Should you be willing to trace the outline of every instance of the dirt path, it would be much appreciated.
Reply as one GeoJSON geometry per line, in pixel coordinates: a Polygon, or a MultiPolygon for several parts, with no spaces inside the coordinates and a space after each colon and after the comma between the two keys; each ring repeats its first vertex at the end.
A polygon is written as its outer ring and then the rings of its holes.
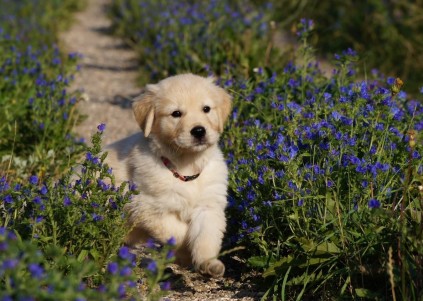
{"type": "Polygon", "coordinates": [[[78,108],[81,113],[87,115],[87,119],[75,130],[79,135],[89,141],[92,133],[96,131],[96,126],[101,123],[107,124],[103,144],[105,145],[139,130],[130,107],[130,99],[139,93],[141,89],[135,85],[138,70],[136,54],[125,46],[123,41],[110,35],[110,22],[105,13],[105,7],[109,0],[89,0],[87,8],[76,15],[73,26],[61,35],[61,41],[68,52],[76,52],[83,55],[80,72],[76,74],[71,90],[78,90],[83,91],[83,96],[78,108]]]}
{"type": "MultiPolygon", "coordinates": [[[[110,0],[88,0],[88,6],[84,11],[77,14],[73,26],[61,35],[61,41],[66,51],[79,53],[83,55],[80,72],[76,74],[71,90],[81,90],[84,100],[79,103],[78,110],[88,117],[75,131],[82,137],[89,141],[98,124],[103,123],[107,124],[103,143],[105,145],[139,130],[134,118],[130,105],[130,99],[141,92],[141,88],[136,86],[136,79],[138,70],[136,54],[125,46],[122,40],[110,35],[110,22],[105,13],[105,8],[110,0]]],[[[226,259],[227,270],[225,278],[216,280],[203,277],[198,274],[172,266],[172,285],[173,293],[166,298],[170,300],[205,301],[209,300],[224,301],[250,301],[259,300],[262,294],[258,293],[250,276],[242,278],[240,268],[245,265],[231,258],[226,259]]]]}

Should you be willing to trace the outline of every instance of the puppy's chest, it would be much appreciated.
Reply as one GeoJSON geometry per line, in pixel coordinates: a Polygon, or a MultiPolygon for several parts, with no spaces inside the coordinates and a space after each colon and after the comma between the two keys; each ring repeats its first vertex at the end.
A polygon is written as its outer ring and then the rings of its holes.
{"type": "Polygon", "coordinates": [[[164,169],[154,172],[148,176],[144,174],[137,177],[139,180],[139,188],[142,194],[153,196],[153,199],[157,201],[157,205],[172,208],[181,208],[181,211],[191,207],[193,208],[202,204],[202,202],[210,197],[210,192],[208,188],[212,186],[216,182],[216,178],[210,178],[208,172],[200,173],[199,176],[194,179],[188,181],[184,181],[177,177],[169,170],[162,170],[164,169]]]}

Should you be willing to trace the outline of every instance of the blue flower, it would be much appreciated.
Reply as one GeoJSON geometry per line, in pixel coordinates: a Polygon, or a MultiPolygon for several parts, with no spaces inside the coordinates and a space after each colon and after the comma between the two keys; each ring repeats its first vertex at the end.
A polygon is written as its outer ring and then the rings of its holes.
{"type": "Polygon", "coordinates": [[[98,222],[103,220],[104,218],[104,217],[95,213],[92,213],[92,217],[93,221],[98,222]]]}
{"type": "Polygon", "coordinates": [[[171,238],[167,240],[167,244],[171,246],[175,246],[176,244],[176,239],[172,236],[171,238]]]}
{"type": "Polygon", "coordinates": [[[43,204],[42,200],[40,196],[36,196],[33,200],[34,203],[38,205],[42,205],[43,204]]]}
{"type": "Polygon", "coordinates": [[[6,195],[4,198],[4,202],[9,204],[13,202],[13,197],[10,195],[6,195]]]}
{"type": "Polygon", "coordinates": [[[388,77],[387,80],[387,84],[390,85],[394,85],[395,81],[395,78],[393,77],[388,77]]]}
{"type": "Polygon", "coordinates": [[[48,190],[46,186],[44,184],[40,190],[40,192],[42,195],[46,195],[48,192],[48,190]]]}
{"type": "Polygon", "coordinates": [[[36,185],[38,182],[38,177],[34,175],[32,175],[31,177],[30,175],[29,181],[32,185],[36,185]]]}
{"type": "Polygon", "coordinates": [[[4,242],[0,242],[0,251],[6,251],[8,247],[8,246],[7,242],[3,241],[4,242]]]}
{"type": "Polygon", "coordinates": [[[133,254],[130,252],[128,247],[124,246],[120,248],[118,253],[120,258],[128,260],[132,259],[133,254]]]}
{"type": "Polygon", "coordinates": [[[342,115],[336,111],[332,111],[332,112],[331,114],[334,119],[335,120],[337,121],[341,119],[342,115]]]}
{"type": "Polygon", "coordinates": [[[102,123],[98,125],[97,128],[99,131],[99,132],[103,132],[105,130],[106,126],[106,124],[102,123]]]}
{"type": "Polygon", "coordinates": [[[132,273],[132,269],[129,267],[124,267],[120,272],[120,276],[130,276],[132,273]]]}
{"type": "Polygon", "coordinates": [[[86,155],[86,160],[93,163],[94,164],[99,164],[100,162],[98,158],[94,156],[89,152],[87,152],[86,155]]]}
{"type": "Polygon", "coordinates": [[[19,261],[16,259],[7,259],[3,261],[2,267],[5,269],[13,269],[18,265],[19,261]]]}
{"type": "Polygon", "coordinates": [[[160,284],[160,288],[165,291],[167,291],[171,289],[171,283],[168,281],[164,281],[166,282],[161,282],[160,284]]]}
{"type": "Polygon", "coordinates": [[[147,270],[148,270],[153,273],[156,273],[157,271],[157,264],[154,260],[150,260],[150,261],[147,266],[147,270]]]}
{"type": "Polygon", "coordinates": [[[118,264],[115,262],[110,262],[107,267],[107,271],[111,274],[113,275],[116,274],[119,268],[118,264]]]}
{"type": "Polygon", "coordinates": [[[44,273],[44,269],[38,264],[29,264],[28,268],[32,276],[33,277],[39,279],[43,277],[44,273]]]}
{"type": "Polygon", "coordinates": [[[72,203],[69,197],[67,196],[65,196],[63,201],[63,205],[66,207],[72,204],[72,203]]]}
{"type": "Polygon", "coordinates": [[[119,295],[123,297],[125,294],[125,290],[126,292],[125,286],[122,284],[120,284],[118,288],[118,291],[119,295]]]}
{"type": "Polygon", "coordinates": [[[381,204],[380,203],[378,200],[374,199],[370,199],[368,203],[368,207],[372,209],[379,208],[381,204]]]}
{"type": "Polygon", "coordinates": [[[175,257],[175,252],[173,250],[169,250],[166,255],[166,259],[170,260],[171,259],[175,257]]]}

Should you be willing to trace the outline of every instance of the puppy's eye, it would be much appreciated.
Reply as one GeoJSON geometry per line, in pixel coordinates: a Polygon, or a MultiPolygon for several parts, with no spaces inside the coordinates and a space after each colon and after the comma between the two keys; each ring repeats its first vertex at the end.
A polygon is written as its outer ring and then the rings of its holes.
{"type": "Polygon", "coordinates": [[[176,111],[172,112],[171,116],[175,118],[180,118],[182,115],[183,114],[179,111],[176,111]]]}
{"type": "Polygon", "coordinates": [[[209,113],[211,109],[209,106],[204,106],[203,109],[204,114],[205,113],[209,113]]]}

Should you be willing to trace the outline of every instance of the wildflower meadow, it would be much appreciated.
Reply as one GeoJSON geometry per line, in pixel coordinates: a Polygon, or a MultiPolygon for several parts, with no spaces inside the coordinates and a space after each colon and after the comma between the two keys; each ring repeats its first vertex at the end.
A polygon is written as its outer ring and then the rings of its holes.
{"type": "MultiPolygon", "coordinates": [[[[257,274],[264,300],[421,300],[423,296],[423,143],[423,112],[422,93],[411,96],[406,93],[407,81],[394,76],[386,76],[376,69],[363,68],[359,53],[349,48],[332,55],[333,71],[329,77],[321,71],[311,43],[319,24],[307,19],[294,20],[298,45],[291,61],[283,57],[273,41],[278,24],[272,21],[275,7],[265,1],[212,1],[208,2],[145,0],[112,0],[108,10],[115,32],[138,52],[141,68],[140,85],[178,73],[189,72],[212,76],[233,96],[233,111],[221,140],[230,171],[227,215],[228,225],[223,252],[236,255],[257,274]]],[[[173,241],[159,248],[153,241],[146,244],[151,254],[143,263],[122,242],[126,230],[123,206],[138,192],[135,183],[115,184],[112,170],[103,162],[107,154],[101,151],[101,139],[108,126],[100,123],[90,142],[79,141],[72,128],[82,117],[77,113],[78,94],[66,91],[74,75],[79,70],[77,53],[65,54],[57,43],[57,30],[70,24],[73,12],[84,8],[84,0],[44,1],[0,1],[0,300],[141,300],[140,287],[144,287],[147,300],[158,300],[173,288],[164,267],[174,259],[173,241]]]]}

